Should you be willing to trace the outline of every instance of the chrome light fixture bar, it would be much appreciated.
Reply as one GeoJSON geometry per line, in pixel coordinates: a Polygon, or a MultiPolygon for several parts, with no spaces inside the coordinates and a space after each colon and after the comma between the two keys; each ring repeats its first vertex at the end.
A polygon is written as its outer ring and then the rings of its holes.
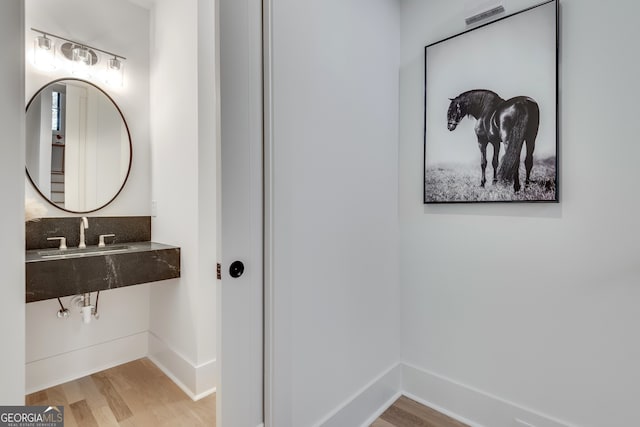
{"type": "Polygon", "coordinates": [[[497,15],[505,12],[505,8],[501,5],[497,5],[489,9],[468,17],[465,20],[467,26],[473,25],[481,21],[488,19],[497,15]]]}
{"type": "Polygon", "coordinates": [[[123,61],[127,59],[124,56],[98,48],[64,37],[34,28],[32,26],[31,30],[41,35],[36,38],[34,48],[34,61],[35,65],[42,69],[49,70],[55,69],[55,46],[52,39],[57,39],[63,41],[60,47],[60,51],[65,58],[72,62],[72,72],[81,77],[91,78],[93,73],[93,68],[99,61],[98,52],[111,58],[106,61],[105,83],[115,86],[122,86],[124,67],[123,61]]]}

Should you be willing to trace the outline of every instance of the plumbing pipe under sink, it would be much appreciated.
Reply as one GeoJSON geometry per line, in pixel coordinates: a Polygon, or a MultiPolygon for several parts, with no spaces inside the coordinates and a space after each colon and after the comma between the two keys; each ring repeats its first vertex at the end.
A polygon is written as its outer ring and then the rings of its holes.
{"type": "Polygon", "coordinates": [[[83,306],[81,307],[82,319],[83,323],[87,324],[91,322],[91,318],[93,313],[94,307],[95,306],[91,305],[90,298],[90,293],[85,293],[83,296],[83,301],[82,299],[83,306]]]}
{"type": "Polygon", "coordinates": [[[82,295],[77,296],[72,299],[72,303],[80,307],[81,319],[84,324],[90,324],[92,317],[99,318],[97,311],[97,304],[99,295],[99,291],[96,297],[96,304],[94,305],[91,304],[91,300],[90,293],[86,293],[82,295]]]}
{"type": "Polygon", "coordinates": [[[81,308],[82,318],[83,323],[88,324],[91,322],[92,313],[94,307],[90,305],[88,306],[84,306],[81,308]]]}

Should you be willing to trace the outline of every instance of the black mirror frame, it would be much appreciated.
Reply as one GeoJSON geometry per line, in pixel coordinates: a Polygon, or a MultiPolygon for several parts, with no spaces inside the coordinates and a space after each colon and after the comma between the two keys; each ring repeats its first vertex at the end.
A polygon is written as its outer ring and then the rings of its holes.
{"type": "Polygon", "coordinates": [[[129,163],[126,175],[120,187],[113,197],[106,203],[94,209],[83,211],[76,211],[60,207],[43,194],[30,176],[28,169],[25,163],[25,168],[26,174],[30,182],[33,187],[43,199],[56,208],[69,213],[83,214],[95,212],[106,207],[114,201],[123,190],[128,180],[131,170],[133,158],[133,151],[132,140],[128,124],[120,108],[110,95],[105,92],[102,88],[86,80],[68,77],[70,78],[62,78],[51,81],[39,89],[31,98],[27,104],[25,111],[25,115],[27,113],[30,106],[36,97],[46,88],[53,84],[54,84],[66,81],[75,81],[90,85],[105,95],[114,106],[122,119],[126,129],[129,142],[130,155],[129,156],[129,163]]]}

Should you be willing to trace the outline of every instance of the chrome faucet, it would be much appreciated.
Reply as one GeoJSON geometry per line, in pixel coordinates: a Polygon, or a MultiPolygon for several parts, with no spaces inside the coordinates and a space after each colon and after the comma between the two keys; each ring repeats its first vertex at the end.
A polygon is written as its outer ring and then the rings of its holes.
{"type": "Polygon", "coordinates": [[[80,229],[80,240],[79,245],[78,247],[82,249],[86,248],[85,237],[85,229],[89,229],[88,221],[87,217],[83,217],[81,218],[80,229]]]}

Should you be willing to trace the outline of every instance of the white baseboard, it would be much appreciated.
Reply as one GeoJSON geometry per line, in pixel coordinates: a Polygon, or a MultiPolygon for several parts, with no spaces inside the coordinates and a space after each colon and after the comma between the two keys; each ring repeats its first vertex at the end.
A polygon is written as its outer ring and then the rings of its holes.
{"type": "Polygon", "coordinates": [[[199,365],[195,364],[175,350],[171,348],[160,338],[151,332],[148,333],[148,358],[155,364],[194,401],[198,400],[216,392],[216,373],[215,371],[216,363],[215,359],[199,365]]]}
{"type": "Polygon", "coordinates": [[[402,367],[402,382],[404,395],[472,427],[488,426],[493,427],[511,427],[516,425],[541,427],[571,427],[572,424],[514,403],[439,375],[403,362],[402,367]],[[516,424],[516,420],[521,423],[516,424]]]}
{"type": "Polygon", "coordinates": [[[315,427],[369,426],[402,395],[417,401],[471,427],[506,427],[521,426],[544,427],[575,427],[573,424],[509,401],[420,368],[407,363],[398,363],[385,371],[315,425],[315,427]]]}
{"type": "MultiPolygon", "coordinates": [[[[319,427],[368,426],[386,410],[400,395],[404,395],[472,427],[511,427],[515,425],[529,425],[537,427],[572,427],[572,424],[455,381],[407,363],[397,363],[383,372],[315,425],[319,427]]],[[[26,364],[26,394],[32,393],[70,381],[147,356],[194,401],[216,392],[215,359],[198,366],[168,346],[153,333],[143,332],[26,364]]]]}
{"type": "Polygon", "coordinates": [[[400,365],[396,363],[382,373],[347,400],[321,421],[316,423],[316,427],[368,426],[400,396],[401,382],[401,369],[400,365]]]}
{"type": "Polygon", "coordinates": [[[390,399],[381,406],[368,418],[366,422],[361,425],[361,427],[368,427],[384,413],[388,409],[396,402],[396,400],[402,396],[402,394],[399,390],[397,393],[393,395],[390,399]]]}
{"type": "Polygon", "coordinates": [[[32,393],[86,376],[125,363],[145,357],[148,352],[148,336],[147,332],[140,333],[58,355],[35,361],[26,364],[26,394],[32,393]]]}

